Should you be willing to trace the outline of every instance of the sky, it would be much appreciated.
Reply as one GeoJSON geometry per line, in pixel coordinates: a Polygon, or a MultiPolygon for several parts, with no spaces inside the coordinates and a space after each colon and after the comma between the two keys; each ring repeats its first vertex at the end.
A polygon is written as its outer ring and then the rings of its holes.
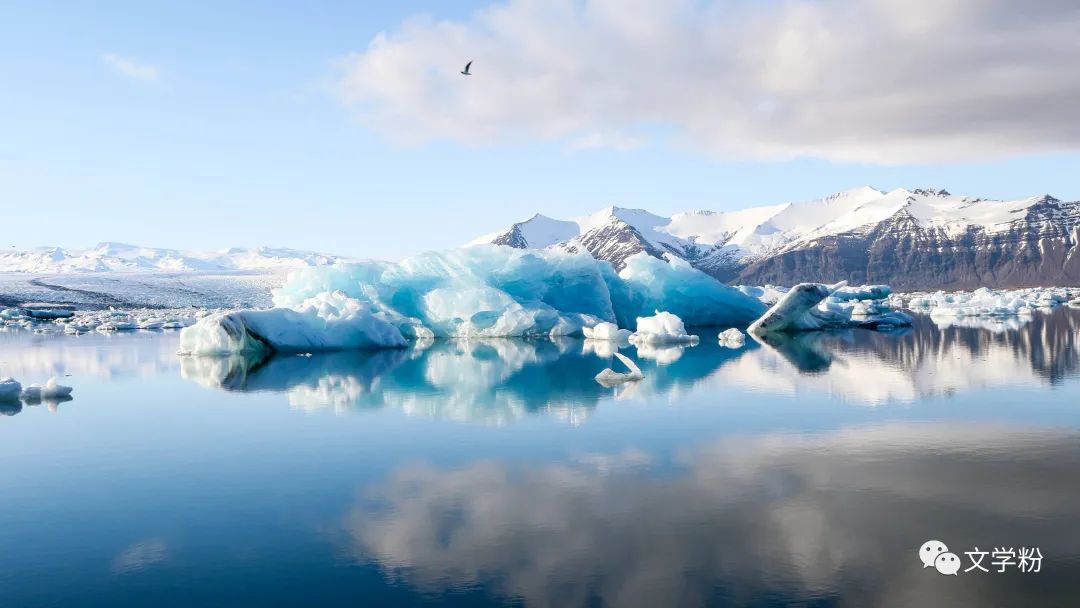
{"type": "Polygon", "coordinates": [[[347,2],[19,2],[0,0],[0,208],[4,247],[89,246],[105,240],[190,250],[269,245],[389,260],[425,250],[452,247],[535,214],[572,218],[613,204],[666,214],[693,209],[722,210],[816,198],[854,187],[944,187],[957,194],[1007,199],[1046,193],[1080,200],[1080,3],[1063,0],[811,0],[728,1],[562,0],[347,2]],[[473,59],[472,77],[458,74],[473,59]]]}

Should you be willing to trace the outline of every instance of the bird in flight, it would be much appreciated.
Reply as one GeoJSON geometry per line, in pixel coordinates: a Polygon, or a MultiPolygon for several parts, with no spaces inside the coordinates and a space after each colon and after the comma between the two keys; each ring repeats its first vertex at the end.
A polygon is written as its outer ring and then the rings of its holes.
{"type": "Polygon", "coordinates": [[[467,76],[472,75],[469,70],[472,63],[472,61],[469,61],[465,66],[464,71],[463,69],[460,73],[467,76]]]}

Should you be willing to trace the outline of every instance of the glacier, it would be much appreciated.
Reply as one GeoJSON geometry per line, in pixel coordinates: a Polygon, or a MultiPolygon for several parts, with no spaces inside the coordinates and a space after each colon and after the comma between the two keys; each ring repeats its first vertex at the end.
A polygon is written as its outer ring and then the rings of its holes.
{"type": "Polygon", "coordinates": [[[642,253],[628,258],[621,272],[584,252],[538,251],[488,245],[419,255],[397,262],[371,261],[301,269],[291,273],[283,286],[273,291],[274,309],[244,310],[209,315],[182,331],[180,353],[216,355],[263,350],[301,352],[363,348],[401,348],[410,340],[435,337],[468,338],[582,335],[586,329],[608,322],[627,329],[658,311],[665,311],[691,325],[746,325],[766,311],[764,303],[723,284],[679,259],[661,260],[642,253]]]}

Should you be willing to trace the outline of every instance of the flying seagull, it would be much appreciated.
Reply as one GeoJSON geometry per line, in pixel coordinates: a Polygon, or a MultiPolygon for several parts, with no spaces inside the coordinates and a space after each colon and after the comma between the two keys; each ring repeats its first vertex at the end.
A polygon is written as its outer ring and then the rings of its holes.
{"type": "Polygon", "coordinates": [[[460,73],[467,76],[472,75],[469,70],[472,63],[472,61],[469,61],[465,66],[464,71],[463,69],[460,73]]]}

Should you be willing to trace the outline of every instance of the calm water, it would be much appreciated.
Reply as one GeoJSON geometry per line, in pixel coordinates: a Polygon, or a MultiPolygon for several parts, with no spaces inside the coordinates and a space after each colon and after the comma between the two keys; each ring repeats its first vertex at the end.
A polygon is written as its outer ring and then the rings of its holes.
{"type": "Polygon", "coordinates": [[[592,380],[611,361],[610,353],[577,340],[440,342],[407,351],[248,360],[178,358],[175,332],[70,337],[0,332],[0,375],[39,383],[56,374],[75,389],[72,402],[0,406],[0,604],[4,606],[229,605],[664,605],[847,606],[1076,605],[1080,583],[1080,312],[1064,309],[1029,321],[942,327],[923,317],[911,331],[891,335],[863,331],[812,335],[732,350],[714,345],[716,330],[704,330],[698,348],[623,352],[639,361],[647,379],[610,391],[592,380]],[[965,551],[1033,547],[1042,554],[1041,572],[997,571],[992,554],[982,563],[990,569],[945,576],[919,562],[917,549],[927,539],[941,540],[970,567],[965,551]]]}

